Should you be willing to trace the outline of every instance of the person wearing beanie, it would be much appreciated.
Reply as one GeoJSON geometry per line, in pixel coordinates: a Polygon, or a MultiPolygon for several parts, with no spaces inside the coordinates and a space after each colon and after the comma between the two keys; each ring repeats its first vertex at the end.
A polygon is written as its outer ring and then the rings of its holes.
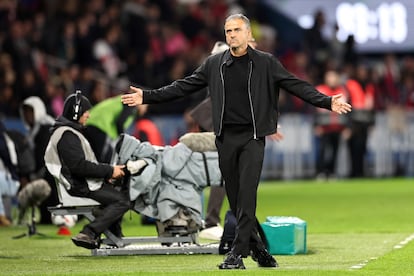
{"type": "Polygon", "coordinates": [[[52,134],[45,153],[45,160],[46,166],[49,171],[66,189],[70,195],[74,196],[90,198],[100,203],[103,209],[100,215],[92,222],[84,226],[81,233],[71,238],[75,245],[90,249],[94,249],[99,247],[99,241],[101,233],[108,229],[118,237],[122,237],[121,222],[124,214],[130,207],[130,203],[127,191],[117,189],[111,184],[111,180],[124,177],[124,165],[111,165],[97,162],[95,155],[88,141],[83,134],[84,129],[89,116],[89,111],[91,105],[88,99],[82,95],[80,91],[75,92],[77,93],[68,96],[65,101],[62,115],[56,119],[54,126],[52,128],[52,134]]]}
{"type": "Polygon", "coordinates": [[[90,102],[85,96],[81,95],[81,91],[76,91],[76,93],[69,96],[65,100],[62,114],[63,115],[61,116],[70,121],[77,123],[82,115],[87,111],[89,112],[89,111],[92,107],[92,106],[90,102]]]}

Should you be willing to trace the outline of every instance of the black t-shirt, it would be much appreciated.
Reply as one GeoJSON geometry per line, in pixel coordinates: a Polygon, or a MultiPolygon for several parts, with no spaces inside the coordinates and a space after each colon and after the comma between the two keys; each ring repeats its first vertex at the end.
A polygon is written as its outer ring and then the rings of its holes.
{"type": "Polygon", "coordinates": [[[225,91],[225,104],[224,117],[223,121],[225,125],[251,125],[252,121],[248,91],[249,56],[247,54],[239,57],[232,57],[233,61],[231,65],[226,67],[224,75],[225,91]]]}

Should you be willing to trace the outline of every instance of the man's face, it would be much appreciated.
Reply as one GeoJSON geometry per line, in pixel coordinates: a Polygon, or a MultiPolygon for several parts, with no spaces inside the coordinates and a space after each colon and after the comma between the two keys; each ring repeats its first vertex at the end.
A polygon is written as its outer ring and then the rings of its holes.
{"type": "Polygon", "coordinates": [[[89,111],[85,111],[79,119],[78,121],[79,123],[80,124],[84,126],[86,126],[87,121],[90,116],[90,115],[89,111]]]}
{"type": "Polygon", "coordinates": [[[251,32],[250,30],[242,19],[236,19],[233,19],[226,22],[224,27],[226,39],[227,44],[233,49],[237,49],[238,48],[243,49],[247,48],[247,45],[250,38],[251,40],[251,32]]]}
{"type": "Polygon", "coordinates": [[[34,120],[35,122],[34,115],[34,111],[32,107],[27,105],[24,105],[23,108],[23,113],[24,119],[29,126],[32,127],[34,126],[34,120]]]}

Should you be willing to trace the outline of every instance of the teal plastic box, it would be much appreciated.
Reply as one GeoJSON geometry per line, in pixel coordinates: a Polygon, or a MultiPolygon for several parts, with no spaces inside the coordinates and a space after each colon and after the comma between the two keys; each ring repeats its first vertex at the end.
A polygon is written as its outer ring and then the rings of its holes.
{"type": "Polygon", "coordinates": [[[269,216],[264,223],[261,224],[267,240],[268,242],[268,250],[270,254],[275,255],[284,255],[305,254],[307,250],[306,241],[307,223],[299,218],[295,217],[269,216]]]}

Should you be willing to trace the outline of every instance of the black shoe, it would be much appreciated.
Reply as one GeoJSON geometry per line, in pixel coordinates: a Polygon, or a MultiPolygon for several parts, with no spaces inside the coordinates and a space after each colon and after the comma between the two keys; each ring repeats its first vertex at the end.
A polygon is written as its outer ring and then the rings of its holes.
{"type": "Polygon", "coordinates": [[[232,253],[234,252],[229,252],[226,257],[224,261],[219,266],[218,264],[219,269],[245,269],[245,267],[241,255],[236,255],[232,253]]]}
{"type": "Polygon", "coordinates": [[[257,262],[260,267],[277,267],[279,266],[277,262],[273,256],[268,253],[266,249],[254,249],[256,250],[252,250],[251,253],[252,259],[256,262],[257,262]]]}
{"type": "Polygon", "coordinates": [[[75,236],[71,238],[74,244],[78,246],[83,247],[87,249],[94,249],[99,248],[99,242],[95,239],[84,233],[80,233],[75,236]]]}

